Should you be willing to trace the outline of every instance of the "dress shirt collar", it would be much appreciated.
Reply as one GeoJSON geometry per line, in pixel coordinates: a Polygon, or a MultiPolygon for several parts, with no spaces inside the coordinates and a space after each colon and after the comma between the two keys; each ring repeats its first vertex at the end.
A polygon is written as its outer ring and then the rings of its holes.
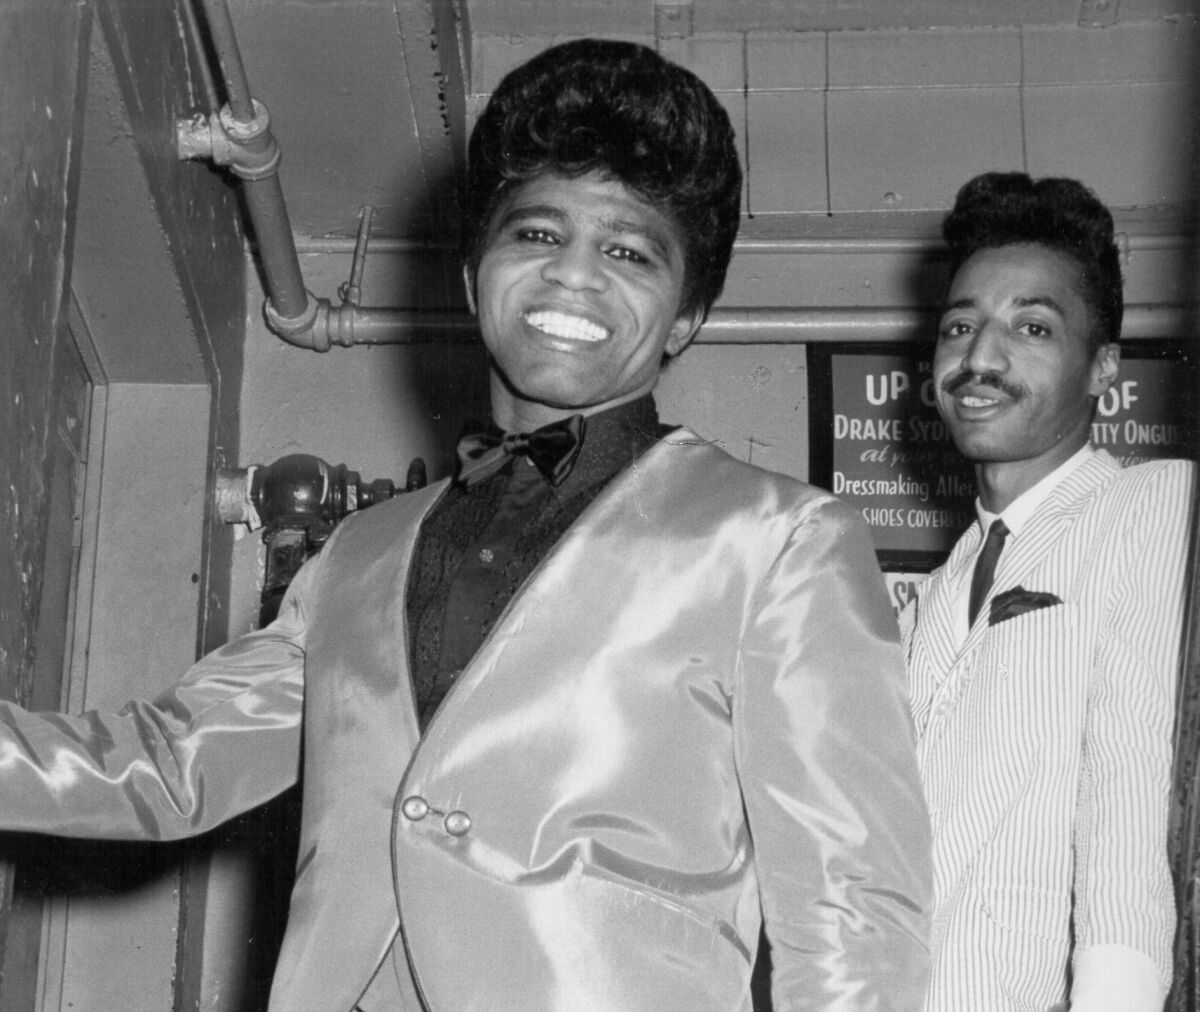
{"type": "Polygon", "coordinates": [[[1088,443],[1079,451],[1015,500],[999,515],[985,509],[977,497],[975,504],[982,536],[969,565],[962,566],[956,577],[952,577],[953,598],[954,632],[960,645],[967,638],[969,630],[968,614],[969,590],[974,563],[982,549],[986,534],[992,522],[1002,517],[1009,529],[1008,546],[1016,538],[1057,486],[1086,461],[1097,451],[1088,443]]]}
{"type": "Polygon", "coordinates": [[[1057,468],[1021,495],[999,514],[986,510],[977,497],[975,504],[981,529],[985,534],[993,520],[1003,518],[1011,536],[1015,538],[1047,499],[1056,487],[1098,451],[1088,442],[1057,468]]]}

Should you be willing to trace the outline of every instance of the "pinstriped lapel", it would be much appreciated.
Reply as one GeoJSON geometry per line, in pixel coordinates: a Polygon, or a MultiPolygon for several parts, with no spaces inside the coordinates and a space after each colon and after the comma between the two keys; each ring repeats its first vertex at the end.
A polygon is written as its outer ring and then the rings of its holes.
{"type": "Polygon", "coordinates": [[[964,566],[969,565],[979,546],[982,536],[978,523],[973,523],[959,539],[944,564],[925,585],[918,598],[917,612],[913,634],[912,662],[920,671],[926,664],[934,685],[942,682],[952,666],[959,651],[956,643],[954,626],[955,604],[952,588],[960,584],[958,578],[964,566]]]}
{"type": "Polygon", "coordinates": [[[992,588],[980,611],[980,618],[970,631],[963,647],[964,651],[972,649],[989,628],[986,618],[990,610],[990,600],[997,594],[1021,584],[1029,590],[1042,589],[1028,584],[1036,576],[1039,566],[1055,546],[1059,544],[1073,523],[1121,467],[1107,452],[1100,450],[1090,457],[1057,486],[1001,556],[992,588]]]}
{"type": "Polygon", "coordinates": [[[943,567],[926,583],[918,601],[908,657],[914,714],[922,737],[929,737],[929,716],[939,699],[954,688],[946,682],[959,659],[970,654],[988,632],[987,616],[992,596],[1019,584],[1028,584],[1040,564],[1090,502],[1119,469],[1119,464],[1102,449],[1078,468],[1059,485],[1001,557],[993,587],[980,612],[980,616],[962,644],[956,643],[954,587],[964,587],[963,567],[970,565],[983,537],[978,524],[973,524],[957,543],[943,567]]]}
{"type": "Polygon", "coordinates": [[[943,689],[957,656],[954,632],[954,603],[951,588],[957,584],[955,577],[972,557],[981,540],[979,525],[975,522],[959,539],[944,565],[923,584],[913,607],[914,613],[909,618],[906,662],[911,709],[919,741],[924,741],[928,731],[935,699],[943,689]]]}

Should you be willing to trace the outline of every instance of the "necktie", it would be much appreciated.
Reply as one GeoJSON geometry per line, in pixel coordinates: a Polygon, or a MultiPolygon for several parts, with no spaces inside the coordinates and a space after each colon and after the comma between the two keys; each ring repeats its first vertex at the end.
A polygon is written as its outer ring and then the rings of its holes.
{"type": "Polygon", "coordinates": [[[503,433],[497,430],[467,435],[460,440],[457,449],[460,466],[457,481],[468,488],[496,473],[516,455],[526,455],[552,487],[559,485],[571,471],[582,444],[585,428],[584,415],[574,415],[542,427],[530,433],[503,433]]]}
{"type": "Polygon", "coordinates": [[[982,549],[977,559],[971,582],[968,611],[968,627],[973,625],[980,608],[992,585],[996,566],[1009,531],[1003,520],[996,519],[990,526],[982,549]]]}

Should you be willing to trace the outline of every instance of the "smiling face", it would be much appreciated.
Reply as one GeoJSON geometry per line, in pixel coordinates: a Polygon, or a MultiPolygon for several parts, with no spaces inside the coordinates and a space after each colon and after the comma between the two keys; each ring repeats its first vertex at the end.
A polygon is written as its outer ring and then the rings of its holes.
{"type": "Polygon", "coordinates": [[[591,173],[575,179],[546,174],[518,187],[497,211],[474,279],[466,272],[468,296],[491,359],[492,411],[496,423],[509,431],[526,431],[578,412],[592,413],[641,396],[655,387],[664,355],[675,355],[685,347],[701,324],[702,311],[681,312],[685,273],[683,248],[673,221],[618,182],[591,173]]]}
{"type": "Polygon", "coordinates": [[[983,506],[998,512],[1079,450],[1088,440],[1096,400],[1117,377],[1119,346],[1109,343],[1094,349],[1089,338],[1093,321],[1078,282],[1079,268],[1068,255],[1037,244],[1019,244],[978,251],[963,264],[953,279],[941,320],[933,367],[937,404],[961,452],[975,463],[983,506]]]}

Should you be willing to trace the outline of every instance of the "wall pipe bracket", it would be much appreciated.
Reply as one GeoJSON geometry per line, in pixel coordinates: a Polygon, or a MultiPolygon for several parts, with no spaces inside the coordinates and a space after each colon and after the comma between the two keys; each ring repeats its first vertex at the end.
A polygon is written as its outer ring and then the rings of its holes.
{"type": "Polygon", "coordinates": [[[229,167],[232,172],[243,180],[258,181],[274,175],[277,171],[281,156],[277,142],[271,133],[269,113],[259,101],[253,99],[254,117],[246,122],[235,118],[228,104],[215,113],[178,119],[176,126],[178,155],[182,159],[210,159],[216,164],[229,167]]]}
{"type": "MultiPolygon", "coordinates": [[[[336,525],[351,514],[394,497],[398,490],[390,479],[367,481],[343,464],[332,466],[320,458],[306,454],[291,454],[268,465],[254,465],[246,469],[224,469],[217,474],[216,507],[222,520],[231,524],[245,523],[252,530],[261,528],[267,553],[260,612],[260,626],[273,621],[288,585],[306,559],[321,549],[336,525]]],[[[426,471],[423,459],[414,457],[406,476],[405,491],[415,491],[426,484],[426,471]]]]}

